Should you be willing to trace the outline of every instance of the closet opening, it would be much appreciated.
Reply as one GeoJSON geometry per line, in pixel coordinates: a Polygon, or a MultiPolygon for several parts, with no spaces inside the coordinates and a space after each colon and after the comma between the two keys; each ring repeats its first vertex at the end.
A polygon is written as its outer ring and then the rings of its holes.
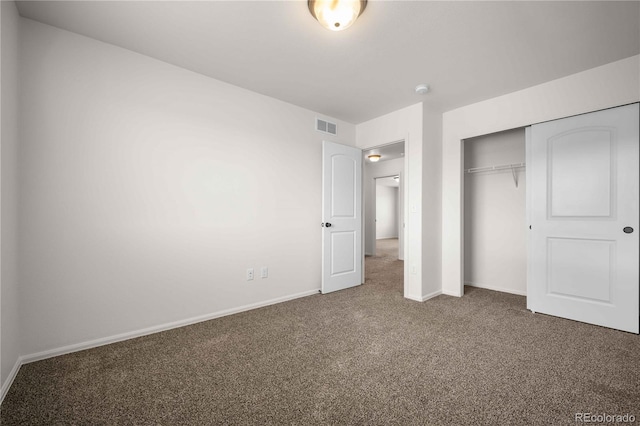
{"type": "Polygon", "coordinates": [[[463,241],[464,277],[465,293],[476,287],[526,296],[527,270],[527,244],[525,156],[525,128],[519,128],[464,140],[464,202],[464,226],[463,241]]]}

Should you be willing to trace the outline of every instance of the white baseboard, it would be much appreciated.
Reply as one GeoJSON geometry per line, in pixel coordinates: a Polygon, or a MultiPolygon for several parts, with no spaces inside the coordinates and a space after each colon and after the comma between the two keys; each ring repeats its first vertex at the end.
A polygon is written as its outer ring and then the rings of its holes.
{"type": "Polygon", "coordinates": [[[406,296],[405,297],[411,300],[422,302],[426,301],[439,295],[443,293],[439,290],[429,294],[421,296],[408,295],[406,296]]]}
{"type": "Polygon", "coordinates": [[[113,343],[190,325],[210,320],[283,302],[320,293],[320,288],[273,299],[242,306],[213,313],[199,316],[129,332],[92,340],[23,356],[19,357],[15,365],[1,389],[0,402],[1,403],[14,380],[20,367],[25,364],[70,353],[93,348],[113,343]]]}
{"type": "Polygon", "coordinates": [[[443,289],[442,294],[455,297],[460,297],[463,295],[456,293],[452,292],[444,290],[443,289]]]}
{"type": "Polygon", "coordinates": [[[422,298],[420,296],[412,295],[404,295],[405,298],[408,299],[419,302],[422,302],[422,298]]]}
{"type": "Polygon", "coordinates": [[[423,295],[422,297],[422,301],[426,301],[433,298],[438,296],[442,294],[442,292],[443,291],[439,290],[426,295],[423,295]]]}
{"type": "Polygon", "coordinates": [[[488,285],[477,283],[469,282],[465,281],[464,285],[479,288],[495,291],[503,292],[513,294],[524,296],[527,296],[526,291],[523,291],[506,288],[488,285]]]}
{"type": "Polygon", "coordinates": [[[255,303],[186,319],[160,325],[107,337],[62,347],[24,356],[24,364],[83,350],[130,339],[190,325],[229,315],[280,303],[291,300],[316,294],[321,290],[319,289],[313,290],[255,303]]]}
{"type": "Polygon", "coordinates": [[[13,383],[22,364],[24,364],[24,357],[19,357],[14,365],[7,378],[0,388],[0,403],[1,405],[9,389],[13,383]]]}

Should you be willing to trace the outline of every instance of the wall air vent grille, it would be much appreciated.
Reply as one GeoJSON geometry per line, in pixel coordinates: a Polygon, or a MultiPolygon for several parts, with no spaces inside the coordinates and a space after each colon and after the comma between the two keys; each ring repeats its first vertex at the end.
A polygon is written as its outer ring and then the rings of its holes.
{"type": "Polygon", "coordinates": [[[337,135],[337,124],[316,118],[316,130],[333,135],[337,135]]]}

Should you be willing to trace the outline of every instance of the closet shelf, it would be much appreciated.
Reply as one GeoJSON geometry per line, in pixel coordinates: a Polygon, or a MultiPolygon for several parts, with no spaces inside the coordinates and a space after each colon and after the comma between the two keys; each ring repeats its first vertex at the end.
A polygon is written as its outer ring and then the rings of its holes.
{"type": "Polygon", "coordinates": [[[515,163],[511,164],[492,166],[480,167],[465,169],[465,173],[475,173],[486,172],[507,170],[511,170],[514,181],[516,188],[518,187],[518,182],[516,170],[520,168],[524,168],[526,164],[524,163],[515,163]]]}
{"type": "Polygon", "coordinates": [[[494,171],[507,170],[511,169],[512,170],[518,168],[524,168],[526,163],[516,163],[514,164],[510,164],[494,166],[479,167],[466,169],[465,172],[468,173],[474,173],[494,171]]]}

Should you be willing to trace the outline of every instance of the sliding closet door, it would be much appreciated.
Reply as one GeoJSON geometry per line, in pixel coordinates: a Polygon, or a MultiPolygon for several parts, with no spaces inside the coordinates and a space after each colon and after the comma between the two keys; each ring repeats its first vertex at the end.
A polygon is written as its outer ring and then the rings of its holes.
{"type": "Polygon", "coordinates": [[[639,113],[638,104],[625,106],[531,126],[527,143],[529,186],[528,206],[530,223],[527,305],[533,311],[637,333],[639,329],[639,113]]]}

